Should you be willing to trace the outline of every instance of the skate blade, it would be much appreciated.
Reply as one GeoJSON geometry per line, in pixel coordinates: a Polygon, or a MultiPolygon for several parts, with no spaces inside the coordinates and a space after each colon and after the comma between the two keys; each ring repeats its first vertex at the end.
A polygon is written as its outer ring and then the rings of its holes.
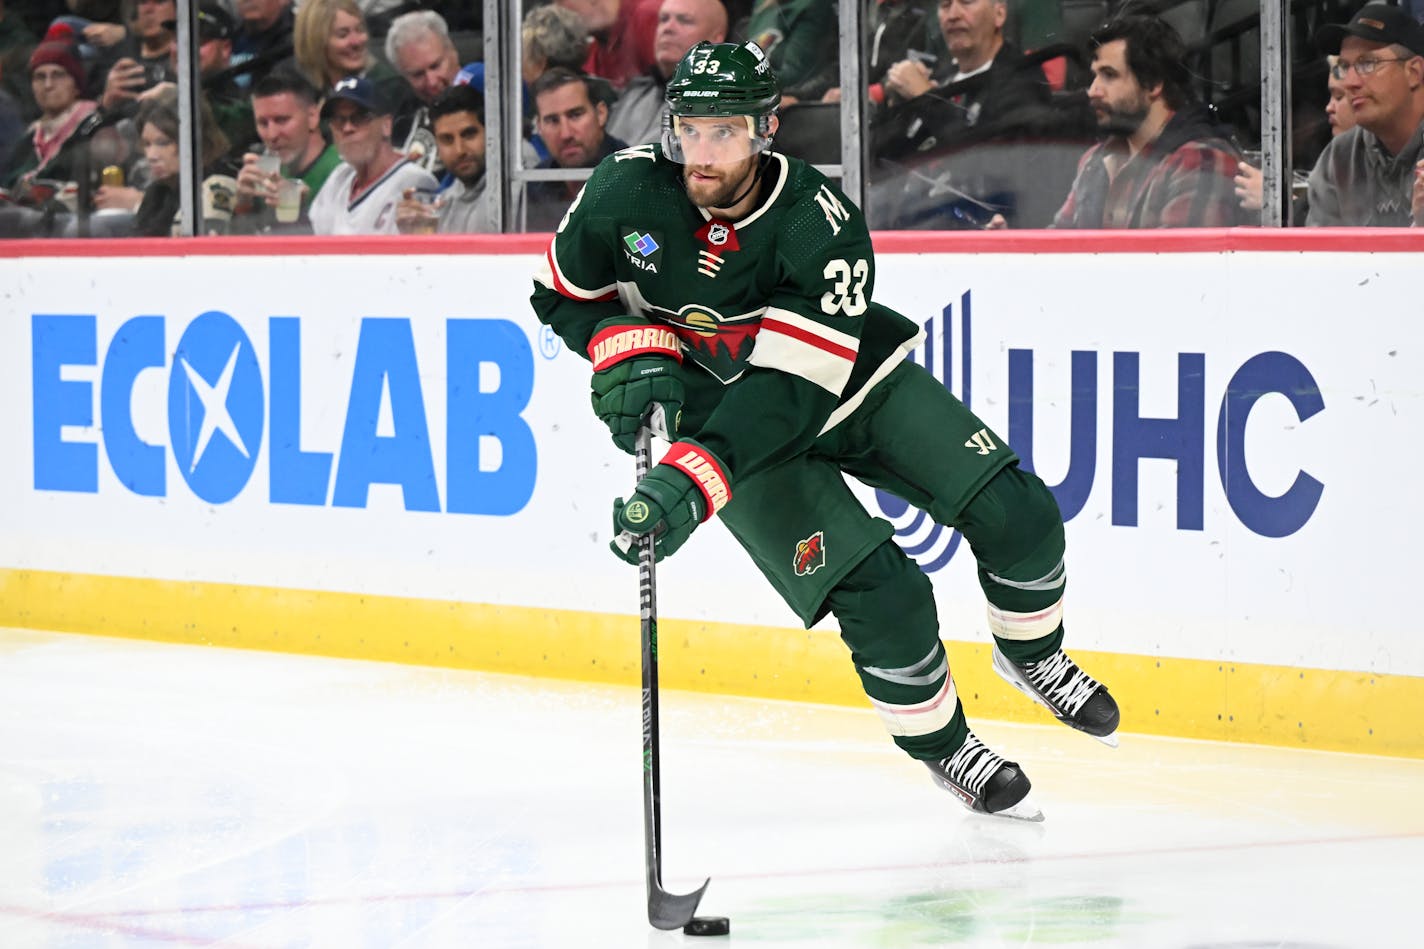
{"type": "Polygon", "coordinates": [[[1112,748],[1119,748],[1119,741],[1117,733],[1114,732],[1107,735],[1101,736],[1093,736],[1102,743],[1112,748]]]}
{"type": "Polygon", "coordinates": [[[1028,822],[1039,823],[1045,820],[1042,812],[1027,796],[1011,807],[995,812],[989,813],[985,816],[999,818],[1005,818],[1028,822]]]}

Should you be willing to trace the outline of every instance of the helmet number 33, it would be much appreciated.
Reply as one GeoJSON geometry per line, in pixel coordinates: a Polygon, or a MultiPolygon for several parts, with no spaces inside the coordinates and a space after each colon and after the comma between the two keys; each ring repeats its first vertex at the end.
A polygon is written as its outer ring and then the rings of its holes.
{"type": "Polygon", "coordinates": [[[693,63],[692,69],[693,73],[698,74],[715,73],[719,71],[721,65],[719,60],[708,58],[704,58],[693,63]]]}
{"type": "Polygon", "coordinates": [[[848,316],[860,316],[866,311],[867,305],[864,290],[870,267],[865,259],[857,259],[853,265],[840,258],[827,262],[822,275],[833,282],[832,288],[821,296],[820,307],[828,315],[842,313],[848,316]]]}

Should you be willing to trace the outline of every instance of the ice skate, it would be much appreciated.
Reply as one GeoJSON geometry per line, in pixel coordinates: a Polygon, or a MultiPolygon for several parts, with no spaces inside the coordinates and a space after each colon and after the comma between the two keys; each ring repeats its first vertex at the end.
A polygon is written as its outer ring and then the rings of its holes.
{"type": "Polygon", "coordinates": [[[1042,812],[1027,798],[1032,785],[1017,763],[1007,761],[989,749],[970,731],[960,749],[947,758],[924,761],[936,783],[953,794],[965,807],[974,812],[1031,821],[1043,821],[1042,812]]]}
{"type": "Polygon", "coordinates": [[[1060,721],[1095,738],[1112,747],[1118,747],[1117,729],[1120,719],[1118,706],[1105,687],[1083,671],[1061,648],[1049,657],[1032,663],[1020,664],[1009,659],[996,647],[993,653],[993,666],[997,674],[1018,689],[1045,707],[1060,721]]]}

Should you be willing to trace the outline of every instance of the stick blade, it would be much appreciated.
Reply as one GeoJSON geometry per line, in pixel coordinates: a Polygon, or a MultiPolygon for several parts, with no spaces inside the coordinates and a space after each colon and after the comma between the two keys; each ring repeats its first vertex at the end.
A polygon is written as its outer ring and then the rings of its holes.
{"type": "Polygon", "coordinates": [[[672,930],[681,929],[692,920],[702,897],[710,881],[710,877],[694,892],[683,895],[670,893],[655,885],[649,892],[648,909],[649,921],[653,927],[664,930],[672,930]]]}

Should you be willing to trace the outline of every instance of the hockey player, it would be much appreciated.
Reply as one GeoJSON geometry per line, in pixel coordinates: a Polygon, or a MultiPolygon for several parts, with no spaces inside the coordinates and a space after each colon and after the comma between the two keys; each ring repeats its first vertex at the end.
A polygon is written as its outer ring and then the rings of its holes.
{"type": "Polygon", "coordinates": [[[702,43],[688,51],[667,84],[668,115],[661,143],[629,147],[603,160],[565,214],[536,278],[532,304],[540,319],[592,362],[592,403],[618,446],[630,452],[644,419],[673,444],[665,457],[614,507],[615,553],[636,564],[638,536],[653,530],[658,559],[676,552],[700,523],[716,514],[806,626],[833,612],[865,691],[898,746],[927,765],[934,779],[974,811],[1040,820],[1024,770],[985,746],[970,730],[947,663],[929,580],[893,541],[891,524],[870,515],[852,494],[843,475],[895,494],[962,532],[974,554],[989,608],[994,670],[1067,724],[1115,745],[1120,712],[1107,690],[1063,653],[1064,527],[1054,497],[1001,440],[927,371],[904,358],[924,336],[915,322],[873,301],[875,259],[863,215],[827,178],[803,162],[772,151],[780,93],[772,68],[756,44],[702,43]]]}

